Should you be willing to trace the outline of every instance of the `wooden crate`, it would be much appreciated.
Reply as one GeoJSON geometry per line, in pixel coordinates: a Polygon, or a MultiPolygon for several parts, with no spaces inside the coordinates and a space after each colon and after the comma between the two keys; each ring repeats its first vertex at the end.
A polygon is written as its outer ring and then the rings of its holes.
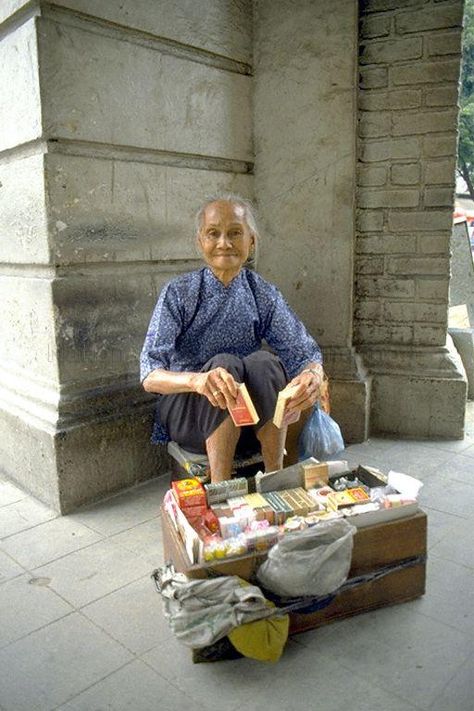
{"type": "MultiPolygon", "coordinates": [[[[296,633],[317,627],[339,619],[384,606],[411,600],[425,593],[425,569],[427,522],[426,514],[420,511],[412,516],[358,529],[355,535],[351,566],[348,579],[371,573],[375,574],[390,571],[380,577],[340,592],[327,607],[319,611],[305,614],[294,612],[290,613],[290,633],[296,633]]],[[[242,557],[191,566],[183,545],[168,516],[163,509],[162,514],[163,542],[165,559],[172,561],[177,571],[186,573],[190,578],[205,578],[218,575],[237,575],[250,581],[260,563],[265,559],[265,555],[248,554],[242,557]]]]}

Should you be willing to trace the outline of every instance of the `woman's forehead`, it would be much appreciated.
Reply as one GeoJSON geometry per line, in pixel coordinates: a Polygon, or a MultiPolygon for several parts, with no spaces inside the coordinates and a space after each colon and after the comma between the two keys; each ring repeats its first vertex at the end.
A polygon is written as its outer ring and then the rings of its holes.
{"type": "Polygon", "coordinates": [[[229,221],[236,222],[237,224],[246,223],[245,209],[240,205],[225,201],[217,201],[207,206],[204,213],[204,224],[214,223],[218,223],[224,220],[229,221]]]}

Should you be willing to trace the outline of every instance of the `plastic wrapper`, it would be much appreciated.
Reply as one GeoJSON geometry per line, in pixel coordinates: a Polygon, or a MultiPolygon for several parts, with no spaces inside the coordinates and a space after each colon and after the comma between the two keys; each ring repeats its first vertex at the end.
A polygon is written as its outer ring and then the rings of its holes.
{"type": "Polygon", "coordinates": [[[269,551],[267,559],[257,570],[257,579],[264,588],[282,597],[309,596],[325,596],[337,590],[347,578],[351,562],[353,538],[356,528],[343,519],[324,522],[294,534],[288,534],[269,551]]]}
{"type": "Polygon", "coordinates": [[[339,425],[317,404],[305,425],[299,439],[299,447],[300,459],[305,459],[311,457],[322,460],[339,452],[344,449],[344,443],[339,425]]]}

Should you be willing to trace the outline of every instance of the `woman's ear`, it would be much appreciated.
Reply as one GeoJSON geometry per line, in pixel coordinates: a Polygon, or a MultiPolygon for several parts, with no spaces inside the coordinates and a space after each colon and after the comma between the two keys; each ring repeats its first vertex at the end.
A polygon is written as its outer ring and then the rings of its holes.
{"type": "Polygon", "coordinates": [[[197,232],[195,236],[195,244],[197,249],[200,254],[202,254],[203,250],[202,249],[202,245],[200,232],[197,232]]]}

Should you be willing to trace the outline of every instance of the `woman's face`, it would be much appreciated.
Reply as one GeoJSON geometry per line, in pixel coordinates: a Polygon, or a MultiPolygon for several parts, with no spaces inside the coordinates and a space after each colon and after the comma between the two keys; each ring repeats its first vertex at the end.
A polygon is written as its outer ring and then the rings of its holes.
{"type": "Polygon", "coordinates": [[[223,283],[227,284],[236,276],[247,259],[254,246],[254,237],[249,228],[246,221],[244,208],[223,200],[209,204],[205,211],[203,223],[198,236],[198,242],[204,259],[213,272],[223,283]]]}

